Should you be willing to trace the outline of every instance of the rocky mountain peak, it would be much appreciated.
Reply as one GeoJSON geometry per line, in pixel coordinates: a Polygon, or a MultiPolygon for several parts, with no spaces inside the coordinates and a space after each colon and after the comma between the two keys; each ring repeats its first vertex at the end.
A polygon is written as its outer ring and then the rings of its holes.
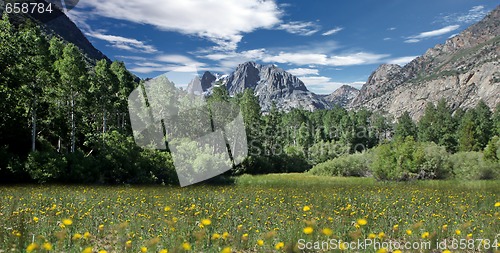
{"type": "Polygon", "coordinates": [[[230,95],[244,92],[245,89],[252,89],[258,98],[263,111],[269,111],[274,101],[279,109],[286,110],[293,108],[302,108],[308,110],[314,110],[320,108],[328,108],[331,106],[319,96],[309,91],[301,80],[295,76],[274,65],[262,65],[255,62],[246,62],[237,66],[235,71],[230,74],[225,80],[225,85],[230,95]]]}
{"type": "Polygon", "coordinates": [[[500,51],[500,5],[481,21],[471,26],[459,34],[432,48],[402,67],[382,65],[370,76],[367,82],[360,91],[359,96],[347,106],[354,109],[365,107],[375,110],[387,111],[397,117],[407,110],[414,119],[419,118],[428,102],[436,103],[440,98],[445,98],[453,108],[469,108],[475,106],[479,100],[484,100],[491,108],[500,102],[500,61],[498,52],[500,51]]]}
{"type": "Polygon", "coordinates": [[[217,77],[210,72],[209,71],[205,71],[203,75],[200,80],[203,91],[207,91],[211,86],[212,88],[213,83],[217,80],[217,77]]]}
{"type": "Polygon", "coordinates": [[[343,85],[332,93],[328,95],[327,95],[323,98],[328,102],[333,105],[337,105],[343,107],[344,107],[350,103],[354,98],[356,98],[359,93],[359,90],[351,86],[347,85],[343,85]]]}
{"type": "Polygon", "coordinates": [[[392,89],[399,84],[402,80],[401,73],[402,67],[396,64],[382,64],[370,75],[367,82],[363,86],[360,91],[358,96],[351,103],[359,103],[368,99],[378,96],[382,93],[386,92],[392,89]]]}

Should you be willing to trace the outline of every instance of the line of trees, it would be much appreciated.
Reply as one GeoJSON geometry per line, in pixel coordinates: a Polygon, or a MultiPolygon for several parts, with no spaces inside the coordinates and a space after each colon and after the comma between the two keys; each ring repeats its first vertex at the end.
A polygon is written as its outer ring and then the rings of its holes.
{"type": "MultiPolygon", "coordinates": [[[[20,27],[13,27],[5,14],[0,22],[0,112],[2,116],[0,123],[0,180],[11,182],[142,183],[176,183],[177,179],[170,152],[139,148],[134,142],[130,125],[127,104],[127,98],[131,91],[140,85],[122,63],[103,60],[94,63],[85,57],[78,48],[55,37],[48,38],[33,23],[27,23],[20,27]]],[[[336,171],[334,175],[361,176],[377,172],[367,167],[373,164],[371,160],[364,161],[363,155],[345,156],[351,154],[372,150],[387,160],[375,162],[386,175],[393,175],[397,178],[409,174],[386,172],[387,168],[402,169],[415,173],[419,165],[413,161],[422,161],[423,154],[429,154],[429,159],[434,159],[431,153],[446,154],[458,154],[455,160],[482,160],[482,155],[489,160],[498,162],[500,144],[496,136],[500,135],[500,104],[494,112],[481,100],[476,107],[465,111],[461,109],[452,110],[444,99],[435,105],[429,102],[421,119],[415,123],[406,111],[396,122],[386,115],[365,110],[351,111],[338,107],[328,110],[309,111],[296,109],[286,112],[279,111],[275,106],[266,114],[262,114],[258,99],[252,90],[248,89],[234,97],[229,96],[224,87],[215,87],[208,101],[209,106],[226,102],[241,109],[246,128],[249,155],[242,164],[236,166],[228,174],[236,175],[247,173],[303,172],[320,165],[322,171],[336,171]],[[406,161],[400,157],[413,157],[406,161]]],[[[466,168],[459,173],[467,174],[466,168]]]]}
{"type": "Polygon", "coordinates": [[[138,84],[122,62],[109,62],[103,59],[94,63],[89,59],[73,44],[64,42],[55,36],[49,38],[33,23],[27,22],[19,27],[14,27],[5,13],[0,22],[0,112],[2,116],[0,123],[0,180],[8,182],[49,182],[53,181],[82,183],[89,182],[117,183],[130,182],[173,182],[175,173],[169,153],[138,149],[131,137],[127,104],[127,96],[138,84]]]}

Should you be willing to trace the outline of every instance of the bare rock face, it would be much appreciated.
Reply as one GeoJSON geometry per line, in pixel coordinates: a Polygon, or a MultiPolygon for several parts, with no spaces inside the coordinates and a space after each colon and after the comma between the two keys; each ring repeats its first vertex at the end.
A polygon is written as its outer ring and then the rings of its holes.
{"type": "Polygon", "coordinates": [[[252,89],[259,99],[260,106],[264,112],[269,111],[274,102],[279,110],[287,111],[293,108],[301,108],[306,110],[310,110],[330,108],[330,104],[323,100],[321,96],[315,94],[309,91],[301,80],[295,76],[273,65],[261,65],[254,62],[246,62],[238,66],[235,71],[225,78],[224,83],[230,95],[234,95],[238,93],[242,93],[247,88],[252,89]]]}
{"type": "Polygon", "coordinates": [[[210,89],[214,84],[214,83],[217,79],[215,75],[208,71],[205,71],[200,80],[200,78],[194,78],[188,85],[186,89],[187,92],[193,94],[197,93],[201,94],[210,90],[210,89]]]}
{"type": "Polygon", "coordinates": [[[337,105],[343,107],[344,107],[353,101],[358,95],[360,91],[357,89],[351,86],[347,85],[343,85],[332,93],[324,97],[324,100],[328,102],[332,105],[337,105]]]}
{"type": "Polygon", "coordinates": [[[369,77],[367,82],[361,89],[358,96],[354,99],[353,99],[352,103],[356,104],[379,96],[392,90],[398,85],[402,82],[400,74],[402,68],[398,65],[394,64],[382,64],[369,77]]]}
{"type": "Polygon", "coordinates": [[[379,111],[385,111],[397,117],[407,110],[413,118],[417,119],[422,115],[427,103],[432,102],[436,103],[440,98],[445,98],[453,109],[474,107],[481,98],[492,108],[500,101],[500,66],[499,62],[500,42],[500,5],[481,21],[468,28],[458,35],[449,39],[443,44],[437,45],[401,68],[393,65],[382,65],[373,73],[358,95],[347,107],[352,109],[367,108],[379,111]]]}

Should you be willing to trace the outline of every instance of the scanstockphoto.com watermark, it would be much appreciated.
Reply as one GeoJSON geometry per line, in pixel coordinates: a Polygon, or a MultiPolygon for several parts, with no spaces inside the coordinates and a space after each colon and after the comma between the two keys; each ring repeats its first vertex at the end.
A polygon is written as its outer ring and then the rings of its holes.
{"type": "Polygon", "coordinates": [[[410,241],[403,242],[395,241],[382,241],[378,239],[360,239],[353,241],[345,241],[338,239],[332,239],[320,241],[311,241],[304,239],[299,239],[297,243],[298,250],[310,251],[350,250],[359,251],[372,250],[377,251],[381,249],[385,249],[389,252],[392,252],[396,250],[405,251],[420,251],[437,250],[441,251],[445,250],[460,251],[472,251],[495,250],[500,249],[500,233],[495,238],[491,239],[475,238],[465,238],[455,239],[457,238],[445,239],[410,241]]]}
{"type": "Polygon", "coordinates": [[[129,114],[136,144],[142,147],[170,151],[179,180],[181,186],[186,186],[200,182],[221,174],[241,163],[248,155],[247,137],[241,111],[226,101],[218,101],[208,104],[205,98],[206,94],[201,85],[201,78],[194,66],[190,72],[185,69],[169,72],[148,81],[134,90],[128,97],[129,114]]]}
{"type": "Polygon", "coordinates": [[[402,243],[390,241],[382,241],[375,239],[359,239],[355,241],[345,241],[337,239],[332,239],[321,241],[309,241],[305,239],[298,239],[298,249],[302,250],[315,251],[345,250],[356,250],[360,251],[367,250],[372,250],[387,249],[388,251],[399,250],[430,250],[432,247],[432,241],[406,242],[402,243]]]}

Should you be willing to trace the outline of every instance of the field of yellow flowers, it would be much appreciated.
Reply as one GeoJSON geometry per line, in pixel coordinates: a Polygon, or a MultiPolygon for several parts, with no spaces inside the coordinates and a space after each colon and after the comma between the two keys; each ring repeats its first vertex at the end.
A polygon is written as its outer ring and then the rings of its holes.
{"type": "Polygon", "coordinates": [[[245,176],[236,179],[236,184],[221,186],[200,185],[183,188],[164,186],[148,187],[60,186],[0,186],[0,252],[162,252],[324,252],[328,251],[365,252],[402,252],[406,251],[384,248],[350,249],[341,243],[336,244],[337,248],[313,248],[315,242],[349,242],[370,239],[382,242],[407,242],[432,241],[433,249],[421,252],[500,252],[500,234],[500,181],[476,182],[427,182],[399,183],[377,182],[372,179],[330,178],[296,174],[283,175],[245,176]],[[437,241],[475,243],[470,249],[457,250],[457,244],[446,249],[437,249],[437,241]]]}

